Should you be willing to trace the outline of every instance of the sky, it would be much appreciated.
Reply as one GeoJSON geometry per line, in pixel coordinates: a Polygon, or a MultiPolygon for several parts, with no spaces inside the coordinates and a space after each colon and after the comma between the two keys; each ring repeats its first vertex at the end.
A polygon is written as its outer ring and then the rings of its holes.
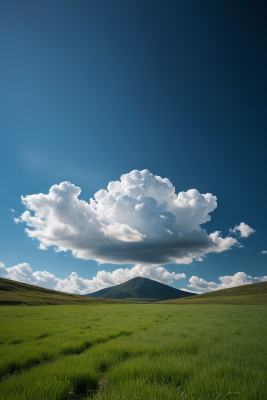
{"type": "Polygon", "coordinates": [[[0,277],[73,293],[85,294],[124,282],[136,276],[147,277],[177,288],[198,293],[267,280],[266,195],[266,164],[267,46],[266,5],[262,2],[201,1],[114,0],[44,1],[12,0],[0,4],[0,42],[1,52],[0,75],[0,168],[1,182],[0,217],[0,277]]]}

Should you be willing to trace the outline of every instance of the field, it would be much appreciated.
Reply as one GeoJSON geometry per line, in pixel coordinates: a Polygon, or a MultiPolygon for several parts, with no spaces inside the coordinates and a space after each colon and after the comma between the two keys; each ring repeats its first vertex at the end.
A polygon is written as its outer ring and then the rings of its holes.
{"type": "Polygon", "coordinates": [[[245,305],[179,305],[157,304],[87,304],[81,305],[41,306],[5,306],[0,308],[1,343],[0,370],[0,400],[65,400],[74,398],[74,394],[84,397],[107,400],[146,400],[189,399],[193,400],[220,399],[267,400],[267,322],[265,306],[245,305]]]}

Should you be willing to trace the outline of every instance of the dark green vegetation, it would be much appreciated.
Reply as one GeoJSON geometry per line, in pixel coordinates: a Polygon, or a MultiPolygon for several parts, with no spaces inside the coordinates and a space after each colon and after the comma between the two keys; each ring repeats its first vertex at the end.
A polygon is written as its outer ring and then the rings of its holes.
{"type": "Polygon", "coordinates": [[[4,278],[0,278],[0,305],[41,305],[78,304],[88,304],[94,302],[105,302],[114,303],[114,301],[102,300],[98,300],[90,298],[83,296],[65,293],[47,289],[15,281],[9,280],[4,278]]]}
{"type": "Polygon", "coordinates": [[[225,289],[220,290],[199,295],[185,299],[181,299],[166,301],[166,303],[185,304],[260,304],[267,304],[267,282],[261,282],[259,283],[251,284],[225,289]]]}
{"type": "Polygon", "coordinates": [[[120,299],[136,301],[148,301],[152,302],[156,301],[160,301],[185,297],[194,296],[192,293],[176,289],[169,286],[147,278],[137,277],[121,284],[94,292],[87,295],[88,296],[95,298],[116,299],[120,299]]]}
{"type": "Polygon", "coordinates": [[[145,400],[168,400],[173,399],[208,400],[223,399],[262,400],[267,399],[267,352],[266,345],[267,329],[266,306],[250,306],[139,304],[126,304],[88,303],[88,305],[37,306],[31,307],[6,306],[0,308],[0,376],[0,400],[66,400],[69,392],[104,400],[134,399],[145,400]]]}

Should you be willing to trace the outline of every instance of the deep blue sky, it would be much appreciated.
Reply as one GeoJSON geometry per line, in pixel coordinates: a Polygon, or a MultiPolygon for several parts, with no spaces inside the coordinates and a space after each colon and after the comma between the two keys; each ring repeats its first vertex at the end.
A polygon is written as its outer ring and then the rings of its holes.
{"type": "MultiPolygon", "coordinates": [[[[267,249],[266,226],[266,161],[267,49],[266,6],[264,2],[198,1],[53,1],[2,1],[0,15],[0,44],[1,48],[0,81],[1,182],[2,190],[0,211],[1,229],[0,261],[8,267],[27,262],[34,271],[45,270],[62,279],[74,271],[84,278],[92,278],[100,270],[112,271],[118,266],[77,259],[52,250],[42,251],[24,232],[25,224],[14,224],[10,208],[16,210],[16,218],[24,211],[20,196],[47,192],[52,185],[68,181],[83,189],[80,198],[87,201],[100,189],[106,189],[108,183],[133,170],[147,169],[156,175],[169,178],[178,192],[195,188],[201,193],[211,193],[218,197],[218,207],[211,215],[211,221],[202,226],[210,233],[218,229],[227,237],[230,228],[243,221],[258,232],[240,242],[246,247],[218,254],[209,254],[203,261],[187,265],[167,265],[168,270],[185,273],[188,279],[193,275],[217,282],[218,277],[242,271],[253,276],[266,275],[267,255],[259,253],[267,249]]],[[[184,287],[187,282],[180,280],[173,283],[175,287],[184,287]]]]}

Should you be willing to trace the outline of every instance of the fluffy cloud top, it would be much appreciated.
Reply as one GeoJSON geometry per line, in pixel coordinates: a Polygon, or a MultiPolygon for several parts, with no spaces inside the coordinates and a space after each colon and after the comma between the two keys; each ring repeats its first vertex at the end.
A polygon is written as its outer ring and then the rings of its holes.
{"type": "Polygon", "coordinates": [[[228,288],[235,287],[253,283],[252,279],[256,280],[265,281],[267,280],[266,276],[252,278],[251,276],[243,272],[238,272],[232,276],[223,276],[219,278],[222,284],[218,284],[213,282],[208,282],[196,276],[192,276],[189,280],[190,283],[188,287],[204,292],[211,291],[228,288]]]}
{"type": "Polygon", "coordinates": [[[147,170],[139,171],[135,170],[122,176],[120,181],[110,182],[106,190],[99,190],[89,202],[78,199],[81,189],[68,182],[52,186],[48,194],[38,194],[22,197],[22,201],[27,209],[20,217],[20,222],[24,222],[29,227],[25,229],[29,237],[38,239],[40,243],[39,248],[44,250],[49,246],[54,246],[58,252],[70,250],[75,257],[86,259],[94,259],[101,263],[107,262],[121,264],[145,263],[150,264],[183,263],[187,264],[192,262],[194,258],[199,260],[208,252],[221,252],[229,249],[238,244],[237,240],[231,237],[221,238],[219,230],[209,235],[200,226],[210,220],[210,214],[217,206],[216,197],[209,193],[201,194],[195,189],[190,190],[176,194],[174,186],[168,179],[155,176],[147,170]]]}
{"type": "Polygon", "coordinates": [[[139,276],[149,278],[165,284],[169,284],[178,279],[186,278],[185,273],[177,274],[157,265],[143,265],[139,264],[130,269],[126,268],[124,269],[120,268],[112,272],[99,271],[95,277],[91,280],[78,277],[77,273],[73,272],[70,276],[64,279],[56,278],[55,275],[45,271],[41,271],[33,272],[29,265],[26,263],[19,264],[13,267],[6,268],[4,264],[0,262],[0,277],[51,289],[70,293],[83,294],[91,293],[104,288],[120,284],[135,277],[139,276]]]}
{"type": "Polygon", "coordinates": [[[246,238],[250,236],[251,235],[257,231],[253,229],[243,222],[241,222],[240,225],[237,226],[237,225],[233,228],[230,229],[230,232],[235,233],[238,231],[240,232],[240,236],[246,238]]]}

